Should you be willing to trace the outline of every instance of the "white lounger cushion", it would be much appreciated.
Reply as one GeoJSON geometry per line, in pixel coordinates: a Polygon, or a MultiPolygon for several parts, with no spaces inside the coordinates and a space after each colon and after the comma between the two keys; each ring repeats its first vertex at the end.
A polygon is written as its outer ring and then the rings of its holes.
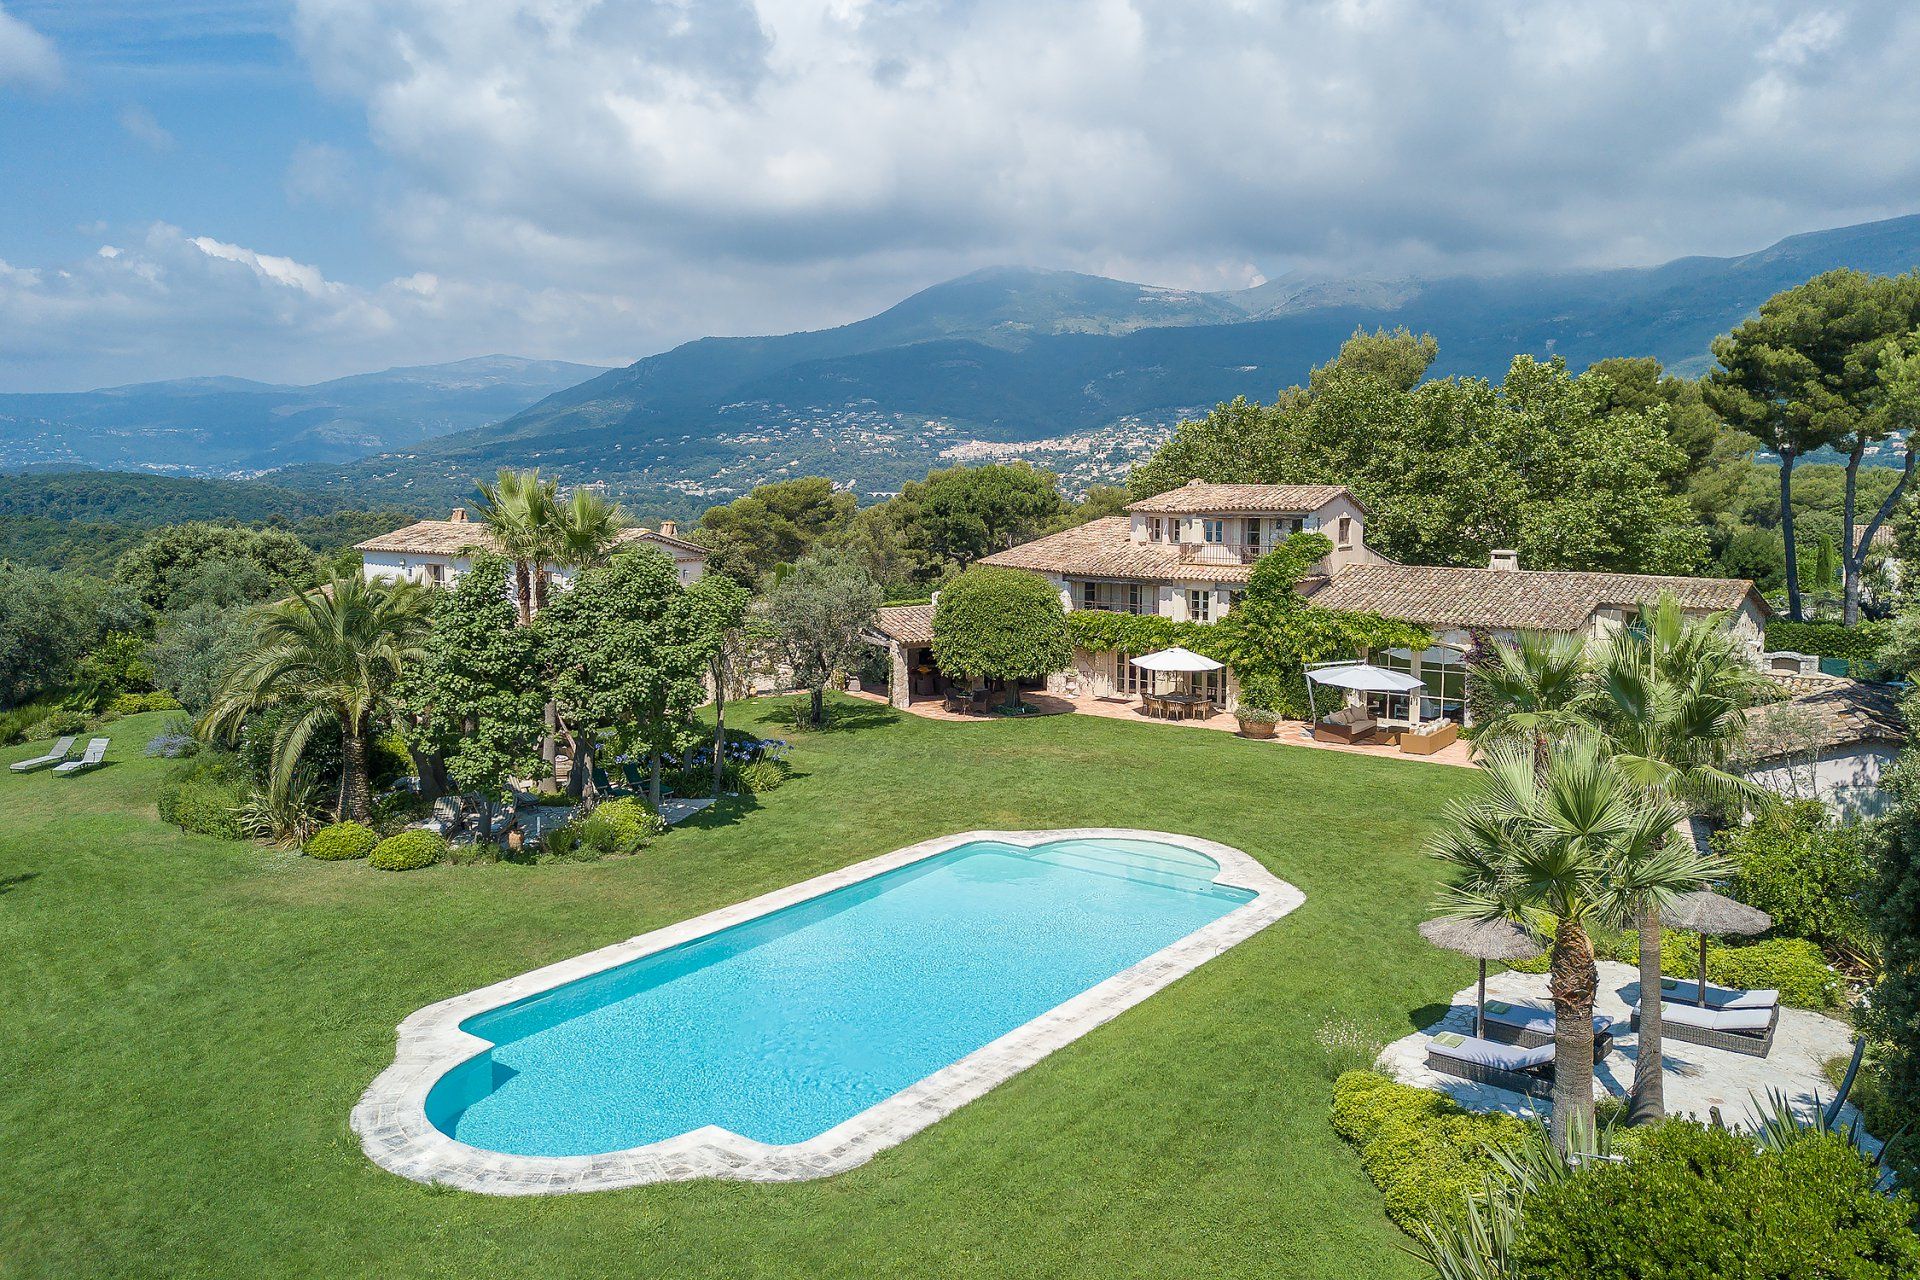
{"type": "Polygon", "coordinates": [[[1499,1069],[1515,1071],[1528,1069],[1553,1061],[1554,1049],[1551,1044],[1529,1048],[1507,1045],[1456,1033],[1444,1033],[1434,1038],[1433,1045],[1448,1055],[1461,1060],[1499,1069]]]}
{"type": "MultiPolygon", "coordinates": [[[[1778,1003],[1778,989],[1763,989],[1745,990],[1722,987],[1709,982],[1706,986],[1706,999],[1708,1008],[1753,1008],[1770,1009],[1778,1003]]],[[[1698,994],[1698,982],[1662,979],[1662,1000],[1682,1002],[1696,1002],[1698,994]]]]}
{"type": "MultiPolygon", "coordinates": [[[[1557,1024],[1553,1009],[1530,1005],[1506,1005],[1499,1002],[1489,1002],[1485,1011],[1486,1020],[1507,1026],[1551,1034],[1557,1024]]],[[[1612,1031],[1614,1021],[1606,1015],[1596,1015],[1593,1019],[1595,1034],[1612,1031]]]]}
{"type": "Polygon", "coordinates": [[[72,748],[76,737],[66,736],[58,739],[47,753],[37,757],[12,763],[10,771],[26,772],[65,760],[72,748]]]}
{"type": "Polygon", "coordinates": [[[1774,1011],[1770,1008],[1751,1009],[1747,1008],[1718,1009],[1668,1001],[1661,1004],[1663,1019],[1669,1022],[1715,1031],[1764,1031],[1771,1022],[1774,1011]]]}

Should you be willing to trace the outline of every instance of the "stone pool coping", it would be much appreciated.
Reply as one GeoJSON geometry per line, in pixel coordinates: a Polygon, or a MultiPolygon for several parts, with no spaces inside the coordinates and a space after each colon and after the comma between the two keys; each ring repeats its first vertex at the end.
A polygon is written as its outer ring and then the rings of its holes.
{"type": "Polygon", "coordinates": [[[421,1008],[398,1024],[395,1061],[371,1083],[353,1110],[350,1123],[368,1157],[381,1167],[415,1181],[498,1195],[558,1194],[709,1177],[771,1182],[823,1177],[853,1168],[932,1124],[1281,918],[1304,902],[1304,895],[1240,849],[1196,837],[1137,829],[1090,828],[1037,831],[971,831],[927,840],[421,1008]],[[1253,891],[1256,898],[812,1139],[771,1146],[711,1125],[661,1141],[613,1153],[564,1157],[511,1155],[468,1146],[438,1130],[425,1115],[426,1094],[444,1073],[493,1045],[458,1025],[472,1016],[673,947],[975,841],[995,841],[1026,847],[1079,838],[1128,838],[1168,843],[1203,854],[1221,867],[1213,883],[1253,891]]]}

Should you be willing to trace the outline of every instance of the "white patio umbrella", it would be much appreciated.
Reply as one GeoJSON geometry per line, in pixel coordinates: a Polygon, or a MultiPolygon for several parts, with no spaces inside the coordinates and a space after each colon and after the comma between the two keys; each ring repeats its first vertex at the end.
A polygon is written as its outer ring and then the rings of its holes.
{"type": "Polygon", "coordinates": [[[1180,673],[1188,675],[1220,669],[1224,664],[1218,661],[1193,652],[1183,647],[1176,646],[1171,648],[1131,659],[1131,665],[1155,673],[1180,673]]]}
{"type": "Polygon", "coordinates": [[[1408,693],[1423,688],[1423,681],[1408,673],[1391,671],[1359,661],[1324,664],[1306,668],[1311,716],[1317,721],[1317,709],[1313,697],[1313,684],[1319,684],[1359,692],[1408,693]]]}

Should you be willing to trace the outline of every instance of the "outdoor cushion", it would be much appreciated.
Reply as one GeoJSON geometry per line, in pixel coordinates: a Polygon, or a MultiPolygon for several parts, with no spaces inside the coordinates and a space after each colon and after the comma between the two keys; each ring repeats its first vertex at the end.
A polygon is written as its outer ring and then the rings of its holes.
{"type": "Polygon", "coordinates": [[[1696,1005],[1662,1002],[1662,1015],[1665,1020],[1683,1025],[1718,1031],[1765,1031],[1772,1019],[1774,1010],[1768,1008],[1754,1009],[1742,1008],[1726,1009],[1702,1008],[1696,1005]]]}
{"type": "Polygon", "coordinates": [[[1554,1048],[1551,1044],[1528,1048],[1507,1045],[1447,1031],[1434,1037],[1433,1043],[1449,1056],[1464,1061],[1508,1071],[1522,1071],[1551,1062],[1554,1056],[1554,1048]]]}
{"type": "MultiPolygon", "coordinates": [[[[1707,1007],[1719,1009],[1748,1008],[1769,1009],[1778,1003],[1778,989],[1760,989],[1746,990],[1723,987],[1709,982],[1706,986],[1707,1007]]],[[[1662,1000],[1692,1002],[1697,1001],[1698,987],[1697,982],[1662,979],[1662,1000]]]]}
{"type": "MultiPolygon", "coordinates": [[[[1556,1016],[1552,1009],[1529,1005],[1511,1005],[1498,1001],[1489,1001],[1485,1007],[1486,1020],[1507,1026],[1550,1033],[1556,1025],[1556,1016]]],[[[1593,1022],[1596,1035],[1613,1030],[1613,1018],[1603,1015],[1594,1015],[1593,1022]]]]}

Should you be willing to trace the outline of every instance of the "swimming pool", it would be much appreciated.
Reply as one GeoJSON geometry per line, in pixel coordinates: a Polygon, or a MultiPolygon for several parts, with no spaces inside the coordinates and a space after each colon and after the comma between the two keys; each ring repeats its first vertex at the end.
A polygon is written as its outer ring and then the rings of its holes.
{"type": "Polygon", "coordinates": [[[369,1155],[398,1173],[490,1191],[556,1191],[694,1176],[807,1177],[848,1168],[936,1119],[1284,914],[1300,897],[1240,851],[1191,838],[1136,831],[973,833],[928,842],[422,1010],[403,1023],[397,1063],[372,1086],[353,1117],[369,1155]]]}

